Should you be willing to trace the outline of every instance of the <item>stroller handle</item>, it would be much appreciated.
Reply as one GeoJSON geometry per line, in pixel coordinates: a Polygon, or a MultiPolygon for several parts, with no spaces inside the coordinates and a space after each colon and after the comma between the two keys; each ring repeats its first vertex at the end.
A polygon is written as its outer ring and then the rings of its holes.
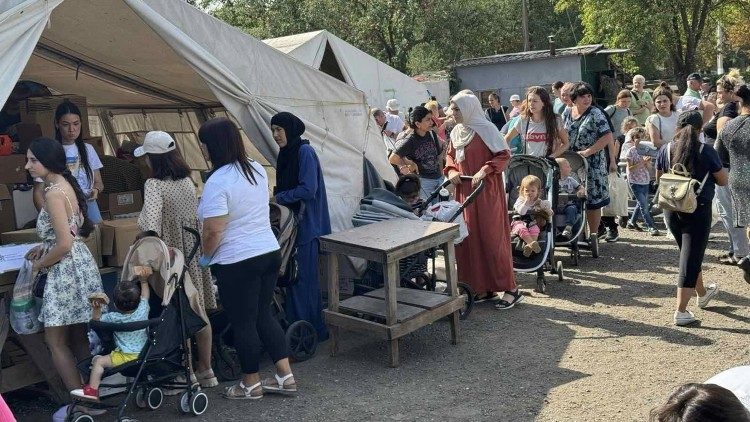
{"type": "Polygon", "coordinates": [[[188,254],[185,258],[185,265],[189,264],[195,256],[197,252],[201,242],[200,233],[196,230],[191,227],[183,226],[183,230],[190,234],[194,238],[194,242],[192,248],[188,254]]]}

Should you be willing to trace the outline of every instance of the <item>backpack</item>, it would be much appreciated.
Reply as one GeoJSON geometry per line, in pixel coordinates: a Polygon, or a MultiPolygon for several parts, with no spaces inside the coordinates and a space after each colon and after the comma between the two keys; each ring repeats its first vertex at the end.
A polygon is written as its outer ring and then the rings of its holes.
{"type": "MultiPolygon", "coordinates": [[[[657,194],[658,206],[663,210],[674,211],[684,213],[693,213],[697,207],[697,198],[700,194],[707,180],[709,174],[708,170],[702,181],[695,180],[682,163],[671,165],[670,150],[670,145],[667,143],[667,164],[671,166],[669,172],[662,175],[659,181],[659,186],[657,194]]],[[[702,154],[703,144],[702,143],[698,154],[702,154]]]]}

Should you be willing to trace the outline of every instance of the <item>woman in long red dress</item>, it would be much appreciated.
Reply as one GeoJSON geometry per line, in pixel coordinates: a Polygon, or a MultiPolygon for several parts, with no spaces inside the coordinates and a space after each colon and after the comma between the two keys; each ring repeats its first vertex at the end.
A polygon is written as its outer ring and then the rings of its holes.
{"type": "Polygon", "coordinates": [[[451,141],[448,148],[444,173],[456,186],[456,199],[461,202],[468,196],[480,180],[484,180],[484,189],[477,197],[474,203],[465,209],[463,215],[470,234],[456,249],[459,280],[469,284],[477,294],[478,300],[495,298],[497,292],[505,292],[495,307],[499,309],[510,309],[523,298],[516,285],[513,271],[509,221],[502,173],[510,160],[511,154],[507,144],[495,126],[485,118],[479,100],[471,91],[465,90],[454,96],[450,104],[452,114],[457,124],[450,135],[451,141]],[[472,176],[472,182],[459,180],[461,175],[472,176]]]}

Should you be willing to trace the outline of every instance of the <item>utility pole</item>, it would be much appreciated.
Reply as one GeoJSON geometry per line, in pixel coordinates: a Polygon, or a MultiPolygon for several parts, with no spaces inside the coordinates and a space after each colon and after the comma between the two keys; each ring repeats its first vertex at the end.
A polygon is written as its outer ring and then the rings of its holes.
{"type": "Polygon", "coordinates": [[[529,51],[530,47],[529,37],[528,18],[528,0],[522,0],[522,26],[524,47],[524,51],[529,51]]]}
{"type": "Polygon", "coordinates": [[[725,72],[723,64],[723,55],[724,37],[724,33],[721,24],[717,24],[717,74],[722,76],[725,72]]]}

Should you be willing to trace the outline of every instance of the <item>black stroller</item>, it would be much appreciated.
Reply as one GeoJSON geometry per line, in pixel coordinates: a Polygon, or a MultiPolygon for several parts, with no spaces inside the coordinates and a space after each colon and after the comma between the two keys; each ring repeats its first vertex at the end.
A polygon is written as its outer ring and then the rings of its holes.
{"type": "MultiPolygon", "coordinates": [[[[522,179],[529,175],[537,176],[542,183],[539,198],[550,202],[553,210],[557,208],[557,196],[559,177],[559,169],[556,162],[546,158],[527,155],[517,155],[512,157],[504,174],[506,181],[506,192],[508,196],[508,213],[511,220],[515,214],[513,207],[518,197],[522,179]]],[[[554,224],[547,224],[541,231],[537,239],[542,251],[527,257],[523,255],[519,246],[520,239],[512,240],[513,262],[514,271],[524,273],[536,272],[536,291],[546,294],[546,281],[544,273],[547,270],[557,274],[560,281],[565,277],[562,261],[555,261],[555,239],[557,230],[554,224]]]]}
{"type": "MultiPolygon", "coordinates": [[[[587,239],[585,232],[587,227],[586,210],[586,200],[574,197],[570,198],[564,194],[558,194],[557,200],[559,204],[563,205],[570,200],[575,202],[578,208],[579,219],[573,226],[573,231],[571,236],[567,239],[559,235],[555,239],[555,247],[569,247],[574,267],[578,265],[580,257],[580,244],[586,240],[594,258],[598,256],[598,241],[594,240],[590,235],[587,239]]],[[[560,156],[567,160],[571,167],[571,175],[575,178],[586,188],[587,182],[588,165],[586,160],[580,154],[570,151],[566,151],[560,156]]],[[[558,209],[556,209],[556,214],[554,218],[554,222],[557,227],[564,226],[564,216],[557,213],[558,209]]],[[[563,278],[562,269],[556,272],[561,282],[563,278]]]]}
{"type": "MultiPolygon", "coordinates": [[[[147,329],[148,341],[136,360],[105,370],[103,378],[119,373],[133,379],[123,384],[110,384],[103,382],[99,387],[108,388],[126,388],[125,398],[118,404],[107,404],[112,396],[105,398],[100,402],[91,402],[75,398],[66,418],[69,422],[94,422],[90,415],[75,410],[75,405],[81,403],[94,408],[118,408],[117,422],[135,421],[123,415],[129,401],[134,396],[137,407],[155,410],[162,406],[164,396],[162,388],[184,389],[177,407],[180,412],[202,415],[208,407],[208,398],[197,385],[190,382],[190,350],[186,348],[186,340],[206,325],[199,314],[191,308],[186,289],[193,288],[192,284],[184,284],[185,276],[189,262],[194,258],[200,241],[198,232],[189,228],[183,228],[196,239],[193,248],[185,259],[179,250],[171,249],[157,237],[146,237],[137,241],[130,249],[126,257],[121,279],[132,279],[134,266],[151,266],[155,276],[150,281],[151,294],[149,320],[130,323],[110,323],[91,321],[88,326],[101,338],[104,348],[102,355],[111,352],[114,348],[113,333],[147,329]],[[179,375],[184,377],[182,382],[175,380],[179,375]]],[[[92,357],[79,363],[78,368],[85,377],[89,377],[92,357]]]]}
{"type": "MultiPolygon", "coordinates": [[[[355,227],[395,218],[404,218],[414,220],[423,220],[428,217],[420,217],[429,207],[431,202],[441,196],[440,192],[449,185],[451,181],[447,180],[431,193],[429,197],[415,208],[412,207],[395,194],[385,189],[376,188],[366,197],[361,200],[360,208],[354,216],[352,220],[355,227]]],[[[401,287],[440,292],[437,284],[436,267],[437,249],[433,248],[427,251],[416,254],[403,259],[399,263],[401,287]],[[431,269],[428,273],[428,261],[431,261],[431,269]]],[[[475,199],[485,186],[482,180],[464,201],[454,208],[447,218],[439,220],[446,222],[454,222],[475,199]]],[[[473,309],[475,293],[468,284],[460,282],[457,285],[459,293],[465,297],[465,304],[459,313],[461,319],[466,319],[473,309]]],[[[381,266],[368,265],[364,277],[377,278],[382,285],[383,275],[381,266]]],[[[472,180],[471,176],[461,176],[462,180],[472,180]]]]}

